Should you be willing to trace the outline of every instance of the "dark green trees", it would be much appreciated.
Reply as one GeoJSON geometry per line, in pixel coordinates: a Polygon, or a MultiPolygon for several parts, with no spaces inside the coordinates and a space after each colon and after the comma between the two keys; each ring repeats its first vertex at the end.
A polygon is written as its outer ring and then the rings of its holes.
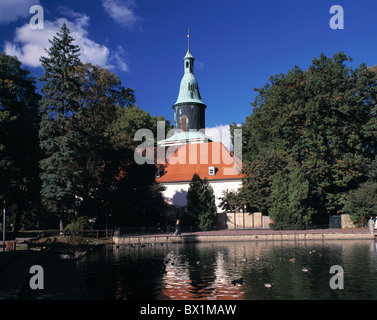
{"type": "MultiPolygon", "coordinates": [[[[40,109],[41,123],[39,132],[40,144],[45,156],[40,163],[42,171],[41,175],[42,183],[41,195],[42,201],[48,211],[58,216],[62,220],[83,215],[94,221],[96,227],[105,227],[106,220],[111,225],[154,225],[158,219],[164,206],[160,187],[155,182],[156,168],[152,165],[139,166],[134,159],[135,143],[128,127],[124,129],[120,124],[124,122],[137,121],[135,117],[125,117],[126,111],[134,108],[135,98],[133,89],[123,87],[118,77],[107,69],[89,64],[82,65],[79,58],[79,48],[74,44],[68,28],[64,24],[59,34],[50,41],[51,47],[47,52],[49,56],[40,58],[46,74],[40,79],[46,83],[42,88],[43,96],[40,109]]],[[[150,121],[158,119],[148,116],[150,121]]],[[[146,128],[143,122],[142,128],[146,128]]],[[[148,126],[154,124],[148,122],[148,126]]]]}
{"type": "MultiPolygon", "coordinates": [[[[329,215],[343,212],[346,196],[349,191],[357,187],[365,178],[365,166],[374,158],[376,143],[376,100],[377,90],[376,73],[363,64],[354,69],[346,65],[352,59],[340,52],[330,59],[323,54],[314,60],[306,71],[296,67],[285,74],[272,76],[268,84],[257,90],[258,95],[253,103],[253,112],[242,126],[244,142],[243,147],[243,158],[250,162],[252,169],[246,172],[247,176],[246,182],[259,173],[255,162],[263,149],[272,150],[288,162],[293,161],[299,164],[309,183],[309,191],[308,200],[313,211],[312,220],[318,223],[326,223],[329,215]]],[[[268,197],[261,195],[253,201],[263,202],[263,197],[268,205],[268,197]]],[[[246,193],[252,189],[245,187],[246,193]]],[[[270,209],[262,206],[260,210],[270,209]]]]}
{"type": "Polygon", "coordinates": [[[118,135],[119,134],[126,134],[131,137],[134,137],[136,131],[143,128],[148,129],[152,131],[156,142],[157,140],[157,121],[165,121],[165,136],[168,131],[173,128],[170,124],[170,121],[165,119],[163,116],[152,116],[146,111],[145,111],[135,105],[131,104],[124,108],[117,108],[117,119],[111,126],[110,130],[110,134],[118,135]]]}
{"type": "Polygon", "coordinates": [[[39,167],[38,163],[40,154],[38,143],[38,127],[39,123],[38,108],[38,104],[40,97],[36,92],[35,82],[34,78],[29,75],[29,71],[22,68],[21,64],[17,58],[8,56],[0,52],[0,178],[0,201],[2,206],[4,199],[7,203],[8,217],[10,217],[16,233],[21,222],[28,227],[30,221],[35,219],[30,215],[36,215],[39,204],[39,167]]]}
{"type": "Polygon", "coordinates": [[[264,148],[256,157],[254,161],[244,163],[243,172],[245,175],[242,182],[242,187],[237,198],[238,198],[238,208],[245,208],[249,212],[261,212],[266,215],[271,206],[272,199],[271,198],[271,186],[275,174],[283,170],[288,162],[275,152],[264,148]]]}
{"type": "Polygon", "coordinates": [[[164,203],[160,187],[155,180],[156,166],[147,164],[139,165],[134,161],[134,151],[137,143],[133,139],[135,131],[142,128],[153,129],[160,117],[153,117],[141,109],[135,106],[135,94],[133,89],[123,87],[117,75],[104,68],[88,64],[78,66],[78,73],[81,79],[81,94],[78,100],[83,108],[83,115],[79,122],[82,139],[83,157],[83,186],[82,201],[79,209],[79,213],[88,217],[95,221],[94,226],[98,228],[104,227],[107,220],[108,226],[135,226],[156,225],[157,221],[161,222],[161,215],[164,208],[164,203]]]}
{"type": "Polygon", "coordinates": [[[357,189],[352,190],[348,193],[346,198],[344,211],[351,216],[352,221],[357,225],[365,225],[371,216],[376,218],[377,212],[377,158],[375,158],[366,168],[367,181],[361,183],[357,189]]]}
{"type": "Polygon", "coordinates": [[[120,80],[115,74],[104,68],[88,64],[76,66],[76,71],[80,81],[80,90],[75,98],[82,109],[82,115],[79,120],[76,127],[81,138],[81,150],[82,186],[81,195],[82,199],[78,213],[96,221],[95,227],[104,228],[106,220],[106,215],[112,215],[108,197],[110,190],[114,189],[121,165],[121,160],[125,162],[132,160],[132,152],[128,151],[130,141],[127,137],[110,135],[108,130],[117,118],[117,108],[123,108],[135,101],[134,92],[131,88],[124,89],[120,80]],[[119,139],[124,141],[122,148],[115,145],[119,139]],[[127,151],[122,151],[124,147],[127,151]]]}
{"type": "Polygon", "coordinates": [[[347,198],[345,205],[345,213],[349,214],[353,222],[357,225],[362,226],[366,225],[367,222],[371,216],[375,218],[377,211],[377,183],[368,181],[361,184],[359,188],[353,190],[348,193],[347,198]]]}
{"type": "Polygon", "coordinates": [[[80,157],[82,153],[80,139],[79,121],[83,114],[83,109],[77,99],[80,94],[80,78],[76,69],[81,63],[79,57],[79,47],[73,44],[74,39],[70,35],[70,31],[64,23],[58,35],[52,39],[50,49],[46,50],[48,56],[40,59],[45,72],[40,80],[45,82],[42,90],[43,96],[40,106],[41,123],[39,132],[40,146],[44,154],[40,163],[42,184],[41,195],[42,202],[48,211],[60,217],[60,229],[62,232],[62,219],[73,213],[80,202],[82,189],[82,163],[80,163],[80,157]]]}
{"type": "Polygon", "coordinates": [[[209,184],[206,178],[202,179],[196,174],[194,174],[189,187],[187,194],[187,210],[188,214],[191,219],[190,223],[197,226],[204,231],[211,230],[214,226],[216,215],[217,210],[216,209],[214,193],[212,188],[209,184]]]}
{"type": "Polygon", "coordinates": [[[34,80],[16,58],[0,53],[0,201],[6,200],[9,220],[14,225],[16,230],[21,222],[28,228],[33,227],[49,228],[57,226],[50,223],[50,217],[60,217],[60,230],[63,231],[63,222],[76,221],[78,217],[89,218],[96,228],[105,228],[105,221],[109,223],[109,227],[116,226],[155,225],[158,221],[162,223],[161,215],[165,208],[161,186],[155,182],[156,167],[152,165],[138,165],[133,158],[136,143],[133,139],[134,132],[141,128],[156,130],[158,120],[164,120],[164,117],[155,117],[134,106],[135,96],[133,89],[123,87],[119,78],[107,69],[79,62],[79,49],[75,44],[66,25],[63,25],[59,33],[50,42],[51,46],[47,51],[47,56],[40,59],[45,72],[40,79],[44,83],[41,96],[37,94],[34,80]],[[40,207],[41,202],[45,210],[40,207]]]}
{"type": "Polygon", "coordinates": [[[308,180],[300,165],[291,163],[285,168],[274,175],[272,180],[270,197],[271,205],[269,211],[269,215],[273,222],[270,227],[273,229],[300,229],[310,223],[313,214],[313,210],[310,205],[309,181],[308,180]]]}

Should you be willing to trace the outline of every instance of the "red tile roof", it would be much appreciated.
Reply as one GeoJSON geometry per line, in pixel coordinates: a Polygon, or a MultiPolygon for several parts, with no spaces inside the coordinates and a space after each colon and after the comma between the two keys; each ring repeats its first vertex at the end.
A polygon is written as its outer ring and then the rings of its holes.
{"type": "Polygon", "coordinates": [[[207,143],[192,144],[188,144],[180,146],[166,148],[166,160],[165,164],[158,165],[161,173],[161,177],[156,179],[156,181],[161,183],[168,182],[190,181],[195,173],[199,175],[202,180],[205,176],[208,180],[240,179],[244,176],[240,172],[242,165],[240,159],[235,156],[220,142],[205,142],[207,143]],[[216,175],[208,175],[208,168],[213,165],[216,169],[216,175]]]}

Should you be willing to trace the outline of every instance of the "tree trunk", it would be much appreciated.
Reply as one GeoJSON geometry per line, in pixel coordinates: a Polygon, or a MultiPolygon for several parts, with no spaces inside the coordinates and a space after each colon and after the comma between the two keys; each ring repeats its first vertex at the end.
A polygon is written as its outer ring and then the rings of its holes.
{"type": "Polygon", "coordinates": [[[59,217],[59,232],[60,230],[59,234],[61,235],[64,235],[64,227],[62,217],[59,217]]]}

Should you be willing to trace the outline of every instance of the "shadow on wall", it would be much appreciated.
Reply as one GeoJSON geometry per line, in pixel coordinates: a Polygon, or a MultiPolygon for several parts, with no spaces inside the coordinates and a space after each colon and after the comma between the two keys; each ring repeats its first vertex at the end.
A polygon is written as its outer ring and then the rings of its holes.
{"type": "Polygon", "coordinates": [[[179,207],[186,206],[187,202],[187,198],[186,200],[187,195],[187,191],[182,189],[181,190],[176,192],[171,199],[171,204],[175,206],[181,206],[179,207]]]}

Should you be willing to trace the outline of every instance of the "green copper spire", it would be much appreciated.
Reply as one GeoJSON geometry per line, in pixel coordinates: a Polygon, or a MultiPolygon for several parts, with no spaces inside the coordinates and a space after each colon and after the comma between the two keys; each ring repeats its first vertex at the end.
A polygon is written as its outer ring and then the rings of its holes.
{"type": "Polygon", "coordinates": [[[175,104],[188,102],[192,102],[204,104],[201,98],[197,81],[193,73],[194,65],[194,58],[191,54],[190,49],[190,35],[188,29],[188,49],[186,54],[184,58],[183,57],[184,63],[184,75],[181,81],[179,93],[178,98],[175,104]]]}

